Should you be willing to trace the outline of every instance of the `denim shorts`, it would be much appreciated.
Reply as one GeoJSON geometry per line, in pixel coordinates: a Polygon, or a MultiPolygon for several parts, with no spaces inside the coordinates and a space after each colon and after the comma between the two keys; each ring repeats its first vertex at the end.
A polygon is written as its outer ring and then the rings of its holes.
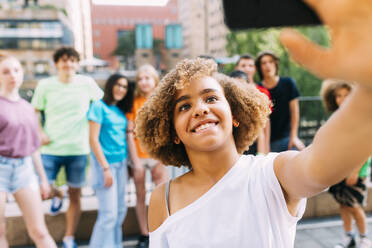
{"type": "Polygon", "coordinates": [[[57,175],[63,165],[65,168],[66,176],[66,180],[68,185],[73,188],[80,188],[84,185],[85,181],[85,177],[87,162],[87,155],[78,155],[68,156],[50,155],[42,154],[42,160],[45,170],[47,176],[50,184],[53,184],[56,179],[57,175]]]}
{"type": "Polygon", "coordinates": [[[8,192],[12,194],[16,192],[20,189],[26,187],[30,187],[37,190],[38,188],[38,182],[37,177],[34,170],[32,161],[31,157],[19,158],[11,158],[0,156],[0,192],[8,192]]]}

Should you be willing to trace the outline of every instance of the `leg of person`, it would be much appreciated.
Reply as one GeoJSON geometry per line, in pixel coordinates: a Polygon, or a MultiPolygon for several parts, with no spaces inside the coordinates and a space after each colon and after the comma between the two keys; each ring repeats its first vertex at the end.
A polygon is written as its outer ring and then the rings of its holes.
{"type": "Polygon", "coordinates": [[[81,203],[80,199],[81,193],[81,188],[85,181],[85,173],[87,162],[87,155],[80,155],[76,156],[65,156],[64,163],[66,170],[66,177],[68,186],[68,190],[69,198],[70,202],[69,207],[66,213],[66,230],[65,235],[63,239],[64,248],[76,248],[77,246],[74,240],[74,236],[81,214],[81,203]]]}
{"type": "Polygon", "coordinates": [[[115,248],[122,248],[122,235],[123,231],[122,228],[123,222],[127,213],[127,206],[125,198],[126,192],[126,187],[128,175],[127,176],[127,172],[126,159],[125,161],[121,162],[116,169],[117,195],[117,208],[118,214],[116,223],[115,228],[115,248]]]}
{"type": "Polygon", "coordinates": [[[146,217],[146,207],[145,200],[146,196],[145,179],[145,170],[143,166],[143,169],[134,169],[133,172],[133,176],[135,184],[136,190],[136,213],[138,222],[140,229],[141,235],[139,239],[139,243],[137,247],[142,248],[140,247],[145,247],[146,241],[148,237],[148,231],[146,217]]]}
{"type": "Polygon", "coordinates": [[[155,166],[151,168],[151,173],[152,179],[156,186],[162,183],[166,183],[165,182],[170,179],[169,178],[168,172],[165,166],[159,162],[157,162],[155,166]]]}
{"type": "Polygon", "coordinates": [[[6,238],[6,226],[5,221],[6,223],[5,214],[6,199],[7,193],[5,192],[0,192],[0,247],[4,248],[8,248],[8,244],[6,238]]]}
{"type": "Polygon", "coordinates": [[[115,248],[115,226],[117,218],[117,184],[115,174],[115,168],[114,170],[111,165],[110,168],[114,178],[113,183],[111,187],[106,187],[102,186],[94,190],[98,199],[98,214],[91,238],[89,246],[91,248],[115,248]]]}
{"type": "Polygon", "coordinates": [[[59,214],[63,204],[62,197],[58,196],[55,188],[53,185],[59,171],[61,167],[61,156],[58,156],[50,155],[43,154],[41,155],[44,168],[49,182],[52,188],[52,202],[50,210],[50,215],[54,216],[58,214],[59,214]]]}
{"type": "Polygon", "coordinates": [[[41,200],[40,193],[37,188],[37,184],[33,186],[24,187],[20,189],[13,194],[22,212],[27,229],[30,236],[35,243],[37,248],[55,248],[57,247],[54,241],[50,235],[46,226],[42,209],[42,205],[41,200]]]}
{"type": "Polygon", "coordinates": [[[372,242],[368,239],[366,235],[367,231],[366,216],[364,211],[362,207],[360,206],[356,206],[351,209],[353,215],[358,229],[360,236],[359,248],[367,248],[372,247],[372,242]]]}
{"type": "Polygon", "coordinates": [[[354,235],[352,232],[352,223],[353,217],[350,207],[340,205],[340,209],[341,217],[343,221],[344,230],[345,232],[345,236],[341,247],[345,247],[350,248],[355,247],[356,243],[354,235]]]}

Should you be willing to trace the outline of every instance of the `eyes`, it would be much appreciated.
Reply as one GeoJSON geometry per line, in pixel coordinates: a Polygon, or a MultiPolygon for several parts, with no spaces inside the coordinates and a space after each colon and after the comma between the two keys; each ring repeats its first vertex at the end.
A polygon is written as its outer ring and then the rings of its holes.
{"type": "MultiPolygon", "coordinates": [[[[210,104],[212,104],[218,101],[218,97],[214,95],[210,95],[212,96],[207,96],[203,99],[205,103],[210,104]]],[[[191,103],[187,102],[185,102],[185,103],[179,106],[178,111],[181,112],[186,111],[192,107],[191,103]]]]}

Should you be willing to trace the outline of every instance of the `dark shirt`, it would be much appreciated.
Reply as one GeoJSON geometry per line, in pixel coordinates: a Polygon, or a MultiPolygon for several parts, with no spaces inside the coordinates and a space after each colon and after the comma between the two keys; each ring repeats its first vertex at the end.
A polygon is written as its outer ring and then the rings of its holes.
{"type": "MultiPolygon", "coordinates": [[[[275,141],[287,137],[289,137],[291,124],[290,121],[290,101],[300,96],[298,89],[293,78],[281,77],[280,76],[278,84],[274,88],[268,89],[271,95],[271,99],[273,104],[273,111],[270,116],[271,130],[271,136],[270,140],[275,141]]],[[[263,86],[261,81],[259,85],[263,86]]]]}

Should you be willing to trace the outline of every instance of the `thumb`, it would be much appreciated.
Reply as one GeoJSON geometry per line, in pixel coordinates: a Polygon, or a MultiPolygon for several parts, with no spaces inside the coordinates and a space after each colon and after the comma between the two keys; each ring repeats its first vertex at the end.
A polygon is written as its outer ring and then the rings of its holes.
{"type": "Polygon", "coordinates": [[[321,47],[308,39],[298,32],[292,29],[284,29],[281,33],[280,40],[287,49],[294,60],[302,66],[307,69],[314,74],[322,78],[326,78],[330,76],[330,54],[325,48],[321,47]]]}

